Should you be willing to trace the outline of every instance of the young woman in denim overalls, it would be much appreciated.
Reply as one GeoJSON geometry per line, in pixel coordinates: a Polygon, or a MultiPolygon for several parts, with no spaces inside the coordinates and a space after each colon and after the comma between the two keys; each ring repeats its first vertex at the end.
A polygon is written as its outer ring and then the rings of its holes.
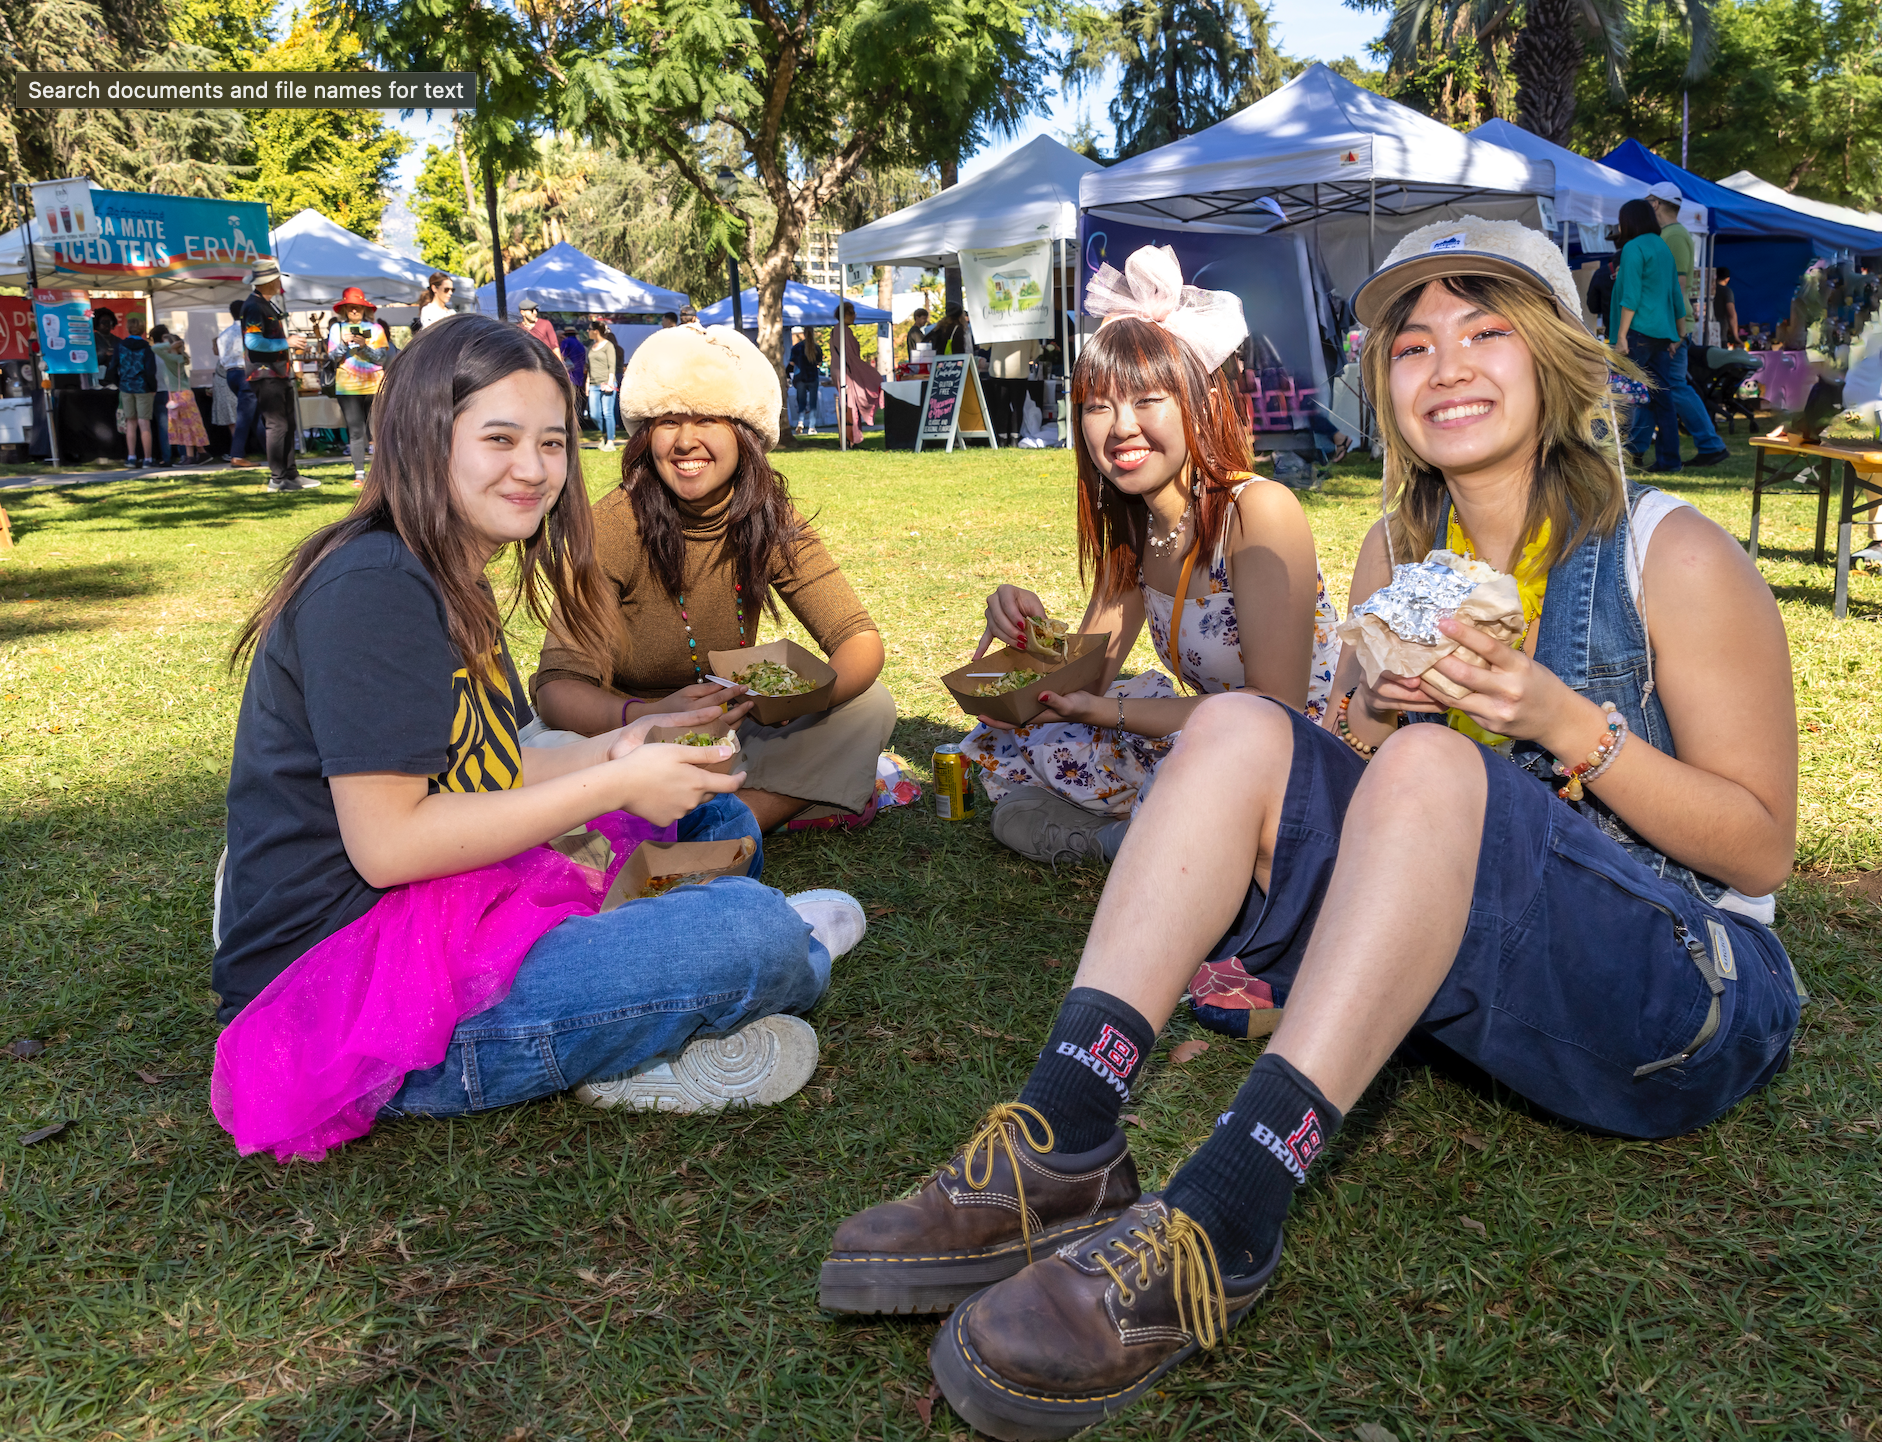
{"type": "Polygon", "coordinates": [[[1366,679],[1348,651],[1326,726],[1246,691],[1207,698],[1192,714],[1113,866],[1072,990],[1018,1104],[1002,1105],[922,1193],[854,1216],[840,1228],[822,1276],[825,1306],[862,1312],[954,1309],[930,1351],[938,1382],[957,1413],[998,1438],[1063,1436],[1123,1409],[1248,1312],[1278,1266],[1289,1199],[1380,1067],[1401,1046],[1467,1064],[1569,1124],[1620,1137],[1664,1138],[1705,1126],[1784,1069],[1801,994],[1769,921],[1794,853],[1797,761],[1791,673],[1784,630],[1770,593],[1736,541],[1687,505],[1626,485],[1615,454],[1606,350],[1583,329],[1567,267],[1543,234],[1467,217],[1411,233],[1357,295],[1368,389],[1379,416],[1391,510],[1364,543],[1353,583],[1356,606],[1435,546],[1473,553],[1518,579],[1526,629],[1514,645],[1447,617],[1440,628],[1481,666],[1450,656],[1436,668],[1465,694],[1453,703],[1416,678],[1366,679]],[[1282,1019],[1244,1087],[1161,1196],[1142,1196],[1117,1119],[1136,1076],[1199,961],[1230,957],[1270,985],[1282,1019]]]}

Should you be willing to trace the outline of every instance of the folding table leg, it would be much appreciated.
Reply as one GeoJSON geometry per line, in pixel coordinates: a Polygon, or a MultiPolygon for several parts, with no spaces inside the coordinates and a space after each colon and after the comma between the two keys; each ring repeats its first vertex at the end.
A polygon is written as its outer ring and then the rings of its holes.
{"type": "Polygon", "coordinates": [[[1850,544],[1856,476],[1854,464],[1845,460],[1839,519],[1833,613],[1834,619],[1844,619],[1847,607],[1848,577],[1850,562],[1850,544]]]}
{"type": "Polygon", "coordinates": [[[1748,552],[1751,559],[1755,561],[1758,555],[1761,505],[1766,459],[1765,449],[1756,447],[1756,461],[1749,527],[1748,552]]]}
{"type": "MultiPolygon", "coordinates": [[[[1823,564],[1825,557],[1825,542],[1831,494],[1835,487],[1834,461],[1824,468],[1825,472],[1819,484],[1819,500],[1815,549],[1813,558],[1814,564],[1823,564]]],[[[1847,485],[1844,492],[1847,496],[1847,485]]]]}

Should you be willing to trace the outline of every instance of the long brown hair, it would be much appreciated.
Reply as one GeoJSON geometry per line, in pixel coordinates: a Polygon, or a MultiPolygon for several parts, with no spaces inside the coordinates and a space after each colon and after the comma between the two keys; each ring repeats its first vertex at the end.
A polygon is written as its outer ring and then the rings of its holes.
{"type": "Polygon", "coordinates": [[[231,668],[265,639],[300,587],[326,557],[356,538],[378,529],[392,529],[427,571],[443,596],[449,639],[475,680],[494,680],[494,652],[504,627],[494,593],[473,557],[473,542],[451,485],[450,462],[454,422],[478,392],[517,372],[537,372],[556,379],[563,401],[571,464],[562,492],[533,536],[515,547],[515,580],[508,611],[519,602],[546,627],[553,603],[561,632],[595,656],[609,655],[617,616],[594,557],[593,524],[575,443],[580,434],[574,393],[560,359],[531,334],[490,317],[471,315],[450,326],[425,327],[388,364],[373,408],[376,450],[363,491],[348,516],[309,535],[285,560],[274,586],[240,632],[231,651],[231,668]]]}
{"type": "Polygon", "coordinates": [[[1081,579],[1094,578],[1097,594],[1108,601],[1134,586],[1148,529],[1148,503],[1108,484],[1097,467],[1082,432],[1081,409],[1088,399],[1162,392],[1179,401],[1190,472],[1199,489],[1196,545],[1212,549],[1221,535],[1232,503],[1232,489],[1253,470],[1249,436],[1239,416],[1234,395],[1221,371],[1209,372],[1190,348],[1160,326],[1131,318],[1105,323],[1082,350],[1072,375],[1071,409],[1078,488],[1078,535],[1081,579]]]}
{"type": "MultiPolygon", "coordinates": [[[[1552,528],[1546,563],[1549,567],[1574,550],[1591,531],[1606,535],[1614,529],[1625,503],[1624,481],[1613,455],[1614,436],[1597,442],[1593,428],[1597,419],[1626,426],[1627,413],[1609,397],[1609,368],[1642,380],[1639,370],[1607,349],[1581,325],[1564,317],[1551,298],[1511,279],[1457,275],[1436,281],[1452,294],[1507,319],[1528,346],[1535,362],[1539,408],[1532,481],[1524,527],[1525,537],[1534,535],[1546,518],[1552,528]]],[[[1392,552],[1400,560],[1421,560],[1434,545],[1448,491],[1443,476],[1416,454],[1397,425],[1389,381],[1392,347],[1425,288],[1417,285],[1396,298],[1366,337],[1361,359],[1367,392],[1375,407],[1384,449],[1388,523],[1392,552]]]]}
{"type": "MultiPolygon", "coordinates": [[[[734,558],[736,579],[747,602],[759,597],[775,618],[779,613],[771,582],[791,565],[806,528],[792,506],[785,477],[772,468],[762,436],[744,421],[717,417],[730,427],[736,438],[739,453],[726,531],[734,558]]],[[[627,492],[651,571],[670,595],[678,598],[686,589],[684,521],[676,499],[657,473],[651,450],[652,433],[660,417],[645,422],[626,443],[622,458],[622,488],[627,492]]]]}

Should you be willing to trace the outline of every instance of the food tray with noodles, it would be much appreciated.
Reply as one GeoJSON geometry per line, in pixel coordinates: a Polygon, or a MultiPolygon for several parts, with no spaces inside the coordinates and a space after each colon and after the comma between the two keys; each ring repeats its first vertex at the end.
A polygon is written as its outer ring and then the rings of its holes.
{"type": "Polygon", "coordinates": [[[607,912],[631,901],[662,895],[680,885],[703,884],[722,876],[745,876],[757,846],[750,836],[721,841],[682,843],[641,843],[628,857],[603,900],[600,911],[607,912]]]}
{"type": "Polygon", "coordinates": [[[760,666],[759,682],[776,681],[775,667],[791,674],[800,683],[808,683],[809,689],[786,695],[762,695],[755,686],[749,694],[752,702],[751,719],[760,725],[775,726],[831,708],[837,675],[834,669],[825,661],[794,641],[779,640],[737,650],[708,652],[707,660],[713,676],[731,680],[760,666]]]}
{"type": "Polygon", "coordinates": [[[727,775],[743,766],[743,757],[735,724],[722,717],[715,721],[694,726],[655,727],[650,729],[647,738],[649,742],[703,747],[730,743],[733,748],[732,754],[720,761],[707,765],[701,769],[727,775]]]}
{"type": "Polygon", "coordinates": [[[1059,660],[1006,646],[946,674],[941,680],[962,710],[971,716],[983,716],[1012,725],[1025,725],[1045,709],[1039,699],[1040,692],[1068,693],[1094,690],[1102,679],[1110,633],[1075,633],[1064,636],[1065,659],[1059,660]],[[1016,677],[1031,677],[1016,683],[1016,677]]]}

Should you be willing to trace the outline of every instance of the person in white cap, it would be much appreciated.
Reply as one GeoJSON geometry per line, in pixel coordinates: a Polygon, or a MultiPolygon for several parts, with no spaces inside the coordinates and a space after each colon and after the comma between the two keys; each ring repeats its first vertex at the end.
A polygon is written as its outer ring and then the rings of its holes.
{"type": "Polygon", "coordinates": [[[1689,381],[1689,340],[1694,324],[1692,305],[1697,297],[1694,281],[1696,250],[1692,235],[1678,219],[1683,200],[1681,190],[1672,182],[1659,182],[1648,189],[1648,198],[1661,227],[1659,235],[1673,255],[1681,293],[1689,303],[1688,315],[1678,323],[1681,343],[1673,348],[1670,359],[1670,387],[1679,424],[1694,438],[1698,453],[1686,465],[1713,465],[1727,458],[1730,452],[1716,430],[1707,406],[1689,381]]]}
{"type": "Polygon", "coordinates": [[[1566,262],[1541,232],[1466,216],[1411,232],[1353,298],[1366,333],[1361,362],[1384,448],[1388,511],[1361,546],[1352,599],[1460,647],[1434,664],[1454,696],[1344,657],[1329,726],[1249,691],[1207,697],[1190,715],[1114,865],[1065,1006],[1018,1105],[1001,1106],[923,1191],[846,1221],[824,1266],[823,1290],[869,1313],[953,1309],[929,1351],[939,1389],[963,1420],[998,1439],[1065,1438],[1177,1383],[1167,1374],[1247,1315],[1280,1268],[1289,1205],[1377,1072],[1402,1045],[1433,1062],[1461,1059],[1543,1111],[1598,1134],[1661,1139],[1704,1127],[1784,1070],[1801,1003],[1790,964],[1768,924],[1795,851],[1797,729],[1784,627],[1769,589],[1734,538],[1687,505],[1626,485],[1609,416],[1610,354],[1586,329],[1566,262]],[[1232,954],[1272,984],[1282,1017],[1242,1088],[1160,1196],[1142,1195],[1116,1125],[1136,1078],[1199,960],[1232,954]],[[1525,627],[1515,643],[1456,619],[1421,560],[1439,547],[1513,574],[1525,627]]]}

